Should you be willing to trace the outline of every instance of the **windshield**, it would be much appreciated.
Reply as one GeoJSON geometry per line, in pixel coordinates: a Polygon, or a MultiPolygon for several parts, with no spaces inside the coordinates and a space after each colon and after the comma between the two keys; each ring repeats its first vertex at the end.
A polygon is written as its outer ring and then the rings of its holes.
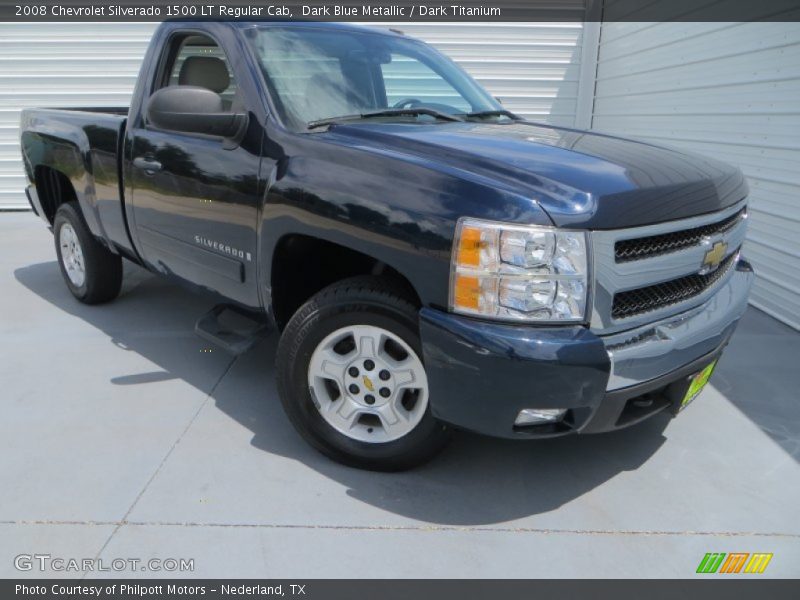
{"type": "Polygon", "coordinates": [[[293,128],[306,130],[310,123],[395,108],[413,109],[380,118],[435,122],[435,114],[460,115],[489,111],[503,112],[500,104],[454,63],[424,43],[411,39],[368,32],[301,27],[261,26],[248,30],[248,36],[260,63],[278,111],[286,124],[293,128]]]}

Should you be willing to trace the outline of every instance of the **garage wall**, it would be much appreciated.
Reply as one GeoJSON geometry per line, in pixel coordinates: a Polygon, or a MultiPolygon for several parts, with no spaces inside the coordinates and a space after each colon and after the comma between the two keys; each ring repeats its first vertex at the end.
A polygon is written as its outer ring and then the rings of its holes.
{"type": "MultiPolygon", "coordinates": [[[[156,23],[1,23],[0,28],[0,208],[27,208],[18,138],[20,108],[35,106],[124,106],[128,104],[142,58],[156,23]]],[[[568,125],[574,125],[578,95],[583,27],[581,23],[431,24],[387,23],[382,26],[397,28],[431,43],[461,64],[511,110],[535,119],[568,125]]],[[[591,97],[591,85],[585,85],[583,91],[591,97]]]]}
{"type": "Polygon", "coordinates": [[[800,144],[800,28],[794,23],[604,23],[601,29],[592,128],[693,150],[740,166],[751,186],[749,235],[744,251],[756,268],[757,276],[751,303],[796,328],[800,328],[800,144]]]}

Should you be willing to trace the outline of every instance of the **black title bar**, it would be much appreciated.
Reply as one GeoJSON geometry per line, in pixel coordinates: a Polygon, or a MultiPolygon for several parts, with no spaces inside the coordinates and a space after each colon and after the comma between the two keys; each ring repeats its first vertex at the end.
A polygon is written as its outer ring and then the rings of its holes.
{"type": "Polygon", "coordinates": [[[10,2],[3,0],[0,4],[0,21],[12,22],[147,21],[162,21],[172,19],[233,19],[237,20],[292,19],[377,22],[397,21],[420,22],[453,21],[467,22],[604,21],[800,21],[800,0],[507,0],[499,2],[464,0],[394,0],[337,1],[318,0],[271,2],[256,0],[193,1],[178,0],[39,0],[10,2]]]}

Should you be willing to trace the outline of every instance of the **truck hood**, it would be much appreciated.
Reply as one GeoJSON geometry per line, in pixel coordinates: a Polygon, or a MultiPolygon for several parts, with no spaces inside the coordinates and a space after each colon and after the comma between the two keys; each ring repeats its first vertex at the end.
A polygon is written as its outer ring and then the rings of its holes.
{"type": "Polygon", "coordinates": [[[345,143],[389,155],[411,155],[433,167],[480,177],[528,198],[534,198],[557,226],[609,229],[652,224],[716,211],[736,203],[747,195],[747,186],[739,169],[705,157],[612,136],[526,122],[500,123],[457,123],[423,124],[359,122],[334,126],[326,135],[345,143]]]}

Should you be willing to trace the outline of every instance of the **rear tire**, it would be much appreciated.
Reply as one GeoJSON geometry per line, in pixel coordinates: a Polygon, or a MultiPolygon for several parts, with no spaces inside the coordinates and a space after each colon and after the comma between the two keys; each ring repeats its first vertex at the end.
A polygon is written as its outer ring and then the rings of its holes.
{"type": "Polygon", "coordinates": [[[92,235],[75,202],[62,204],[58,209],[54,219],[54,241],[60,269],[67,286],[74,297],[85,304],[96,304],[110,301],[117,297],[121,288],[123,271],[121,257],[111,252],[92,235]]]}
{"type": "Polygon", "coordinates": [[[288,417],[305,440],[328,457],[347,465],[379,471],[405,470],[427,462],[443,448],[449,439],[449,429],[431,414],[417,322],[417,309],[397,288],[377,277],[356,277],[333,284],[315,295],[295,313],[281,336],[277,353],[277,379],[279,395],[288,417]]]}

